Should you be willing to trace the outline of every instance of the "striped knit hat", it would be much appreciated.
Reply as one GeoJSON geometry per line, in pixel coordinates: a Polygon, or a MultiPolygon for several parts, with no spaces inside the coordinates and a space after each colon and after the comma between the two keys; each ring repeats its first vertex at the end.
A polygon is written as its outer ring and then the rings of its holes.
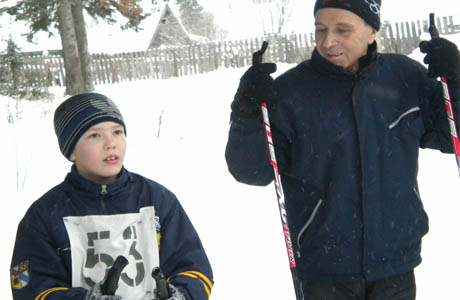
{"type": "Polygon", "coordinates": [[[126,128],[121,114],[115,103],[104,95],[96,93],[81,93],[73,96],[67,99],[61,104],[57,108],[54,115],[54,127],[58,140],[60,149],[64,156],[68,159],[73,152],[76,144],[80,138],[88,129],[96,124],[107,121],[112,121],[118,123],[123,126],[126,133],[126,128]]]}
{"type": "Polygon", "coordinates": [[[314,14],[316,17],[316,13],[319,9],[326,8],[337,8],[347,10],[352,12],[359,16],[363,19],[372,27],[378,31],[380,28],[380,18],[381,0],[317,0],[314,7],[314,14]]]}

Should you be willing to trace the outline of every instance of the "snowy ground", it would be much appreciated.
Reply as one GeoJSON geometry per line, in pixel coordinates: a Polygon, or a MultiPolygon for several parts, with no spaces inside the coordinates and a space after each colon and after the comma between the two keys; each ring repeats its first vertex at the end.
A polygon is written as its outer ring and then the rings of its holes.
{"type": "MultiPolygon", "coordinates": [[[[142,81],[112,85],[98,85],[96,91],[106,94],[117,102],[125,118],[128,136],[127,168],[162,183],[176,194],[190,217],[201,237],[214,270],[215,282],[212,299],[294,299],[294,296],[275,195],[273,186],[261,188],[238,184],[228,173],[224,158],[224,152],[228,129],[230,104],[243,69],[222,69],[212,73],[160,81],[142,81]]],[[[0,233],[4,240],[0,262],[0,295],[5,299],[11,297],[9,283],[9,266],[17,225],[31,203],[53,186],[62,181],[71,164],[60,154],[52,125],[53,110],[64,99],[62,89],[52,90],[57,96],[53,101],[17,102],[9,98],[0,97],[0,130],[3,140],[0,150],[1,182],[4,207],[0,212],[2,225],[0,233]],[[8,118],[16,118],[15,123],[8,123],[8,118]]],[[[430,217],[430,233],[425,237],[422,252],[424,262],[416,270],[419,300],[446,299],[458,299],[457,287],[460,268],[460,239],[458,233],[460,226],[460,185],[454,157],[430,150],[422,150],[420,160],[419,183],[426,211],[430,217]]],[[[279,64],[279,72],[292,66],[279,64]]],[[[454,38],[460,45],[460,34],[454,38]]]]}

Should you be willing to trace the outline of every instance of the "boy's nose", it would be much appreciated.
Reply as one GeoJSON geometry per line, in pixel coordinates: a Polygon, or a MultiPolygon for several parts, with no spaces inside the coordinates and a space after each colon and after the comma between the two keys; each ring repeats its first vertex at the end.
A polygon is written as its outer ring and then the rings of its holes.
{"type": "Polygon", "coordinates": [[[116,145],[115,140],[113,137],[108,136],[107,138],[106,136],[105,143],[105,147],[108,149],[115,148],[116,145]]]}

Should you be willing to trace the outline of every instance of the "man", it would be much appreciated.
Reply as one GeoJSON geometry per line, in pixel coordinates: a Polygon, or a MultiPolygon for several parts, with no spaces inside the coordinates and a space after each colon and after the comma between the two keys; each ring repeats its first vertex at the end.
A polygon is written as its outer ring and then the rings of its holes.
{"type": "Polygon", "coordinates": [[[442,87],[434,77],[447,76],[458,127],[459,111],[459,53],[457,47],[446,39],[438,38],[421,44],[421,51],[427,54],[425,62],[429,64],[428,71],[419,63],[403,55],[377,53],[375,37],[380,27],[380,0],[317,0],[314,7],[316,46],[311,58],[283,74],[274,81],[270,76],[276,69],[275,64],[255,64],[243,75],[232,105],[232,120],[226,152],[226,158],[229,170],[236,180],[250,185],[268,185],[273,179],[273,172],[268,159],[263,128],[260,119],[260,102],[268,102],[276,154],[285,194],[286,208],[297,260],[297,271],[301,284],[300,288],[303,299],[386,299],[415,299],[416,289],[413,269],[421,262],[421,239],[428,231],[428,219],[419,196],[417,180],[419,148],[431,148],[452,154],[449,126],[442,96],[442,87]]]}

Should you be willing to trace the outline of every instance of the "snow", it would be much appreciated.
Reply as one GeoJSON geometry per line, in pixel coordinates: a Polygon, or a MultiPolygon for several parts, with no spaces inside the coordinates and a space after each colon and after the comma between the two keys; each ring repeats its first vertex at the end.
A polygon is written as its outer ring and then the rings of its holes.
{"type": "MultiPolygon", "coordinates": [[[[220,69],[211,73],[160,81],[154,80],[96,86],[96,91],[108,95],[119,105],[127,123],[128,149],[125,165],[128,169],[160,182],[177,195],[199,233],[213,267],[215,283],[211,299],[294,299],[294,295],[274,187],[254,187],[237,183],[228,172],[224,157],[224,152],[229,125],[230,104],[244,69],[220,69]]],[[[1,251],[0,271],[0,296],[11,298],[8,272],[18,223],[32,202],[63,179],[71,165],[59,151],[52,123],[54,109],[65,99],[62,88],[50,90],[57,96],[53,101],[17,101],[0,95],[0,130],[3,140],[0,152],[2,198],[5,204],[0,213],[2,224],[0,233],[4,240],[4,246],[1,251]],[[15,118],[13,124],[7,121],[15,118]]],[[[457,293],[460,245],[457,231],[460,226],[459,179],[454,156],[431,150],[422,150],[420,156],[419,185],[425,208],[430,218],[430,231],[423,241],[422,256],[424,261],[416,270],[418,300],[453,299],[457,293]]],[[[293,65],[279,64],[276,76],[293,65]]],[[[446,37],[460,45],[460,34],[446,37]]],[[[407,12],[407,8],[394,10],[395,17],[407,12]]],[[[421,62],[422,58],[416,49],[411,56],[421,62]]],[[[455,1],[436,1],[447,5],[455,1]]],[[[385,1],[389,7],[397,1],[385,1]]],[[[416,1],[404,1],[413,5],[416,1]]],[[[306,13],[311,14],[311,7],[306,13]]]]}

